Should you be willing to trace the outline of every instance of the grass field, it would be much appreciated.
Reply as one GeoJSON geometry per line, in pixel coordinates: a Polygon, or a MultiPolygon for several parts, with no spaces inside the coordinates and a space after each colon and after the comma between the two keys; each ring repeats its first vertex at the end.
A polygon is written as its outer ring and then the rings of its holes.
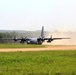
{"type": "Polygon", "coordinates": [[[76,75],[76,51],[39,51],[37,52],[12,52],[4,53],[0,53],[0,75],[76,75]]]}
{"type": "Polygon", "coordinates": [[[36,45],[34,44],[35,45],[31,44],[27,45],[29,44],[0,44],[0,48],[41,48],[46,46],[44,45],[36,45]]]}

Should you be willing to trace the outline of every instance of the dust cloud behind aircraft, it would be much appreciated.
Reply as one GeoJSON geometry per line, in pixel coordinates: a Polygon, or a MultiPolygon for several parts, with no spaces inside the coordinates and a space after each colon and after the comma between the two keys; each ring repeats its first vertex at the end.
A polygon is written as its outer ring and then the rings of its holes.
{"type": "Polygon", "coordinates": [[[74,31],[57,31],[57,30],[52,32],[50,31],[47,35],[47,37],[49,37],[51,33],[53,37],[65,37],[63,36],[67,37],[67,36],[71,38],[72,39],[64,40],[57,40],[50,42],[52,43],[46,43],[46,42],[43,44],[54,45],[76,45],[76,32],[74,31]]]}

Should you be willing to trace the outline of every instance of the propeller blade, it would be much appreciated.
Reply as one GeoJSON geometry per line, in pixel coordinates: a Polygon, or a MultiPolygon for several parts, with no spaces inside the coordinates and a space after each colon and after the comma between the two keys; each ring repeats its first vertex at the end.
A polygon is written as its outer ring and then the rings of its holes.
{"type": "Polygon", "coordinates": [[[16,41],[17,41],[16,35],[13,40],[16,41]]]}
{"type": "Polygon", "coordinates": [[[51,34],[51,38],[52,40],[52,36],[51,34]]]}

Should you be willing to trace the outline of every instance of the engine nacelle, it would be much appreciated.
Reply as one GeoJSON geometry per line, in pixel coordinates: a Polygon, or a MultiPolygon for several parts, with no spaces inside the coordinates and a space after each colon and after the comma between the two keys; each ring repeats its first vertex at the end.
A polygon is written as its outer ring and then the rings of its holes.
{"type": "Polygon", "coordinates": [[[17,41],[17,38],[12,39],[15,41],[17,41]]]}
{"type": "Polygon", "coordinates": [[[24,44],[25,42],[24,41],[20,41],[20,43],[24,44]]]}
{"type": "Polygon", "coordinates": [[[44,40],[42,38],[38,38],[37,41],[38,44],[42,44],[44,40]]]}
{"type": "Polygon", "coordinates": [[[46,41],[49,43],[51,43],[51,40],[46,41]]]}
{"type": "Polygon", "coordinates": [[[50,43],[54,40],[52,39],[48,39],[48,41],[46,42],[50,43]]]}

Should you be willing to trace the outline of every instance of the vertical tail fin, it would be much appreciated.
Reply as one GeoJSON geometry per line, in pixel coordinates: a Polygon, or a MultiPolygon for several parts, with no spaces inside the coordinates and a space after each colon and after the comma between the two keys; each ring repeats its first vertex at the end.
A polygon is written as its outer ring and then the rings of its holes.
{"type": "Polygon", "coordinates": [[[42,26],[41,34],[41,38],[44,38],[44,26],[42,26]]]}

